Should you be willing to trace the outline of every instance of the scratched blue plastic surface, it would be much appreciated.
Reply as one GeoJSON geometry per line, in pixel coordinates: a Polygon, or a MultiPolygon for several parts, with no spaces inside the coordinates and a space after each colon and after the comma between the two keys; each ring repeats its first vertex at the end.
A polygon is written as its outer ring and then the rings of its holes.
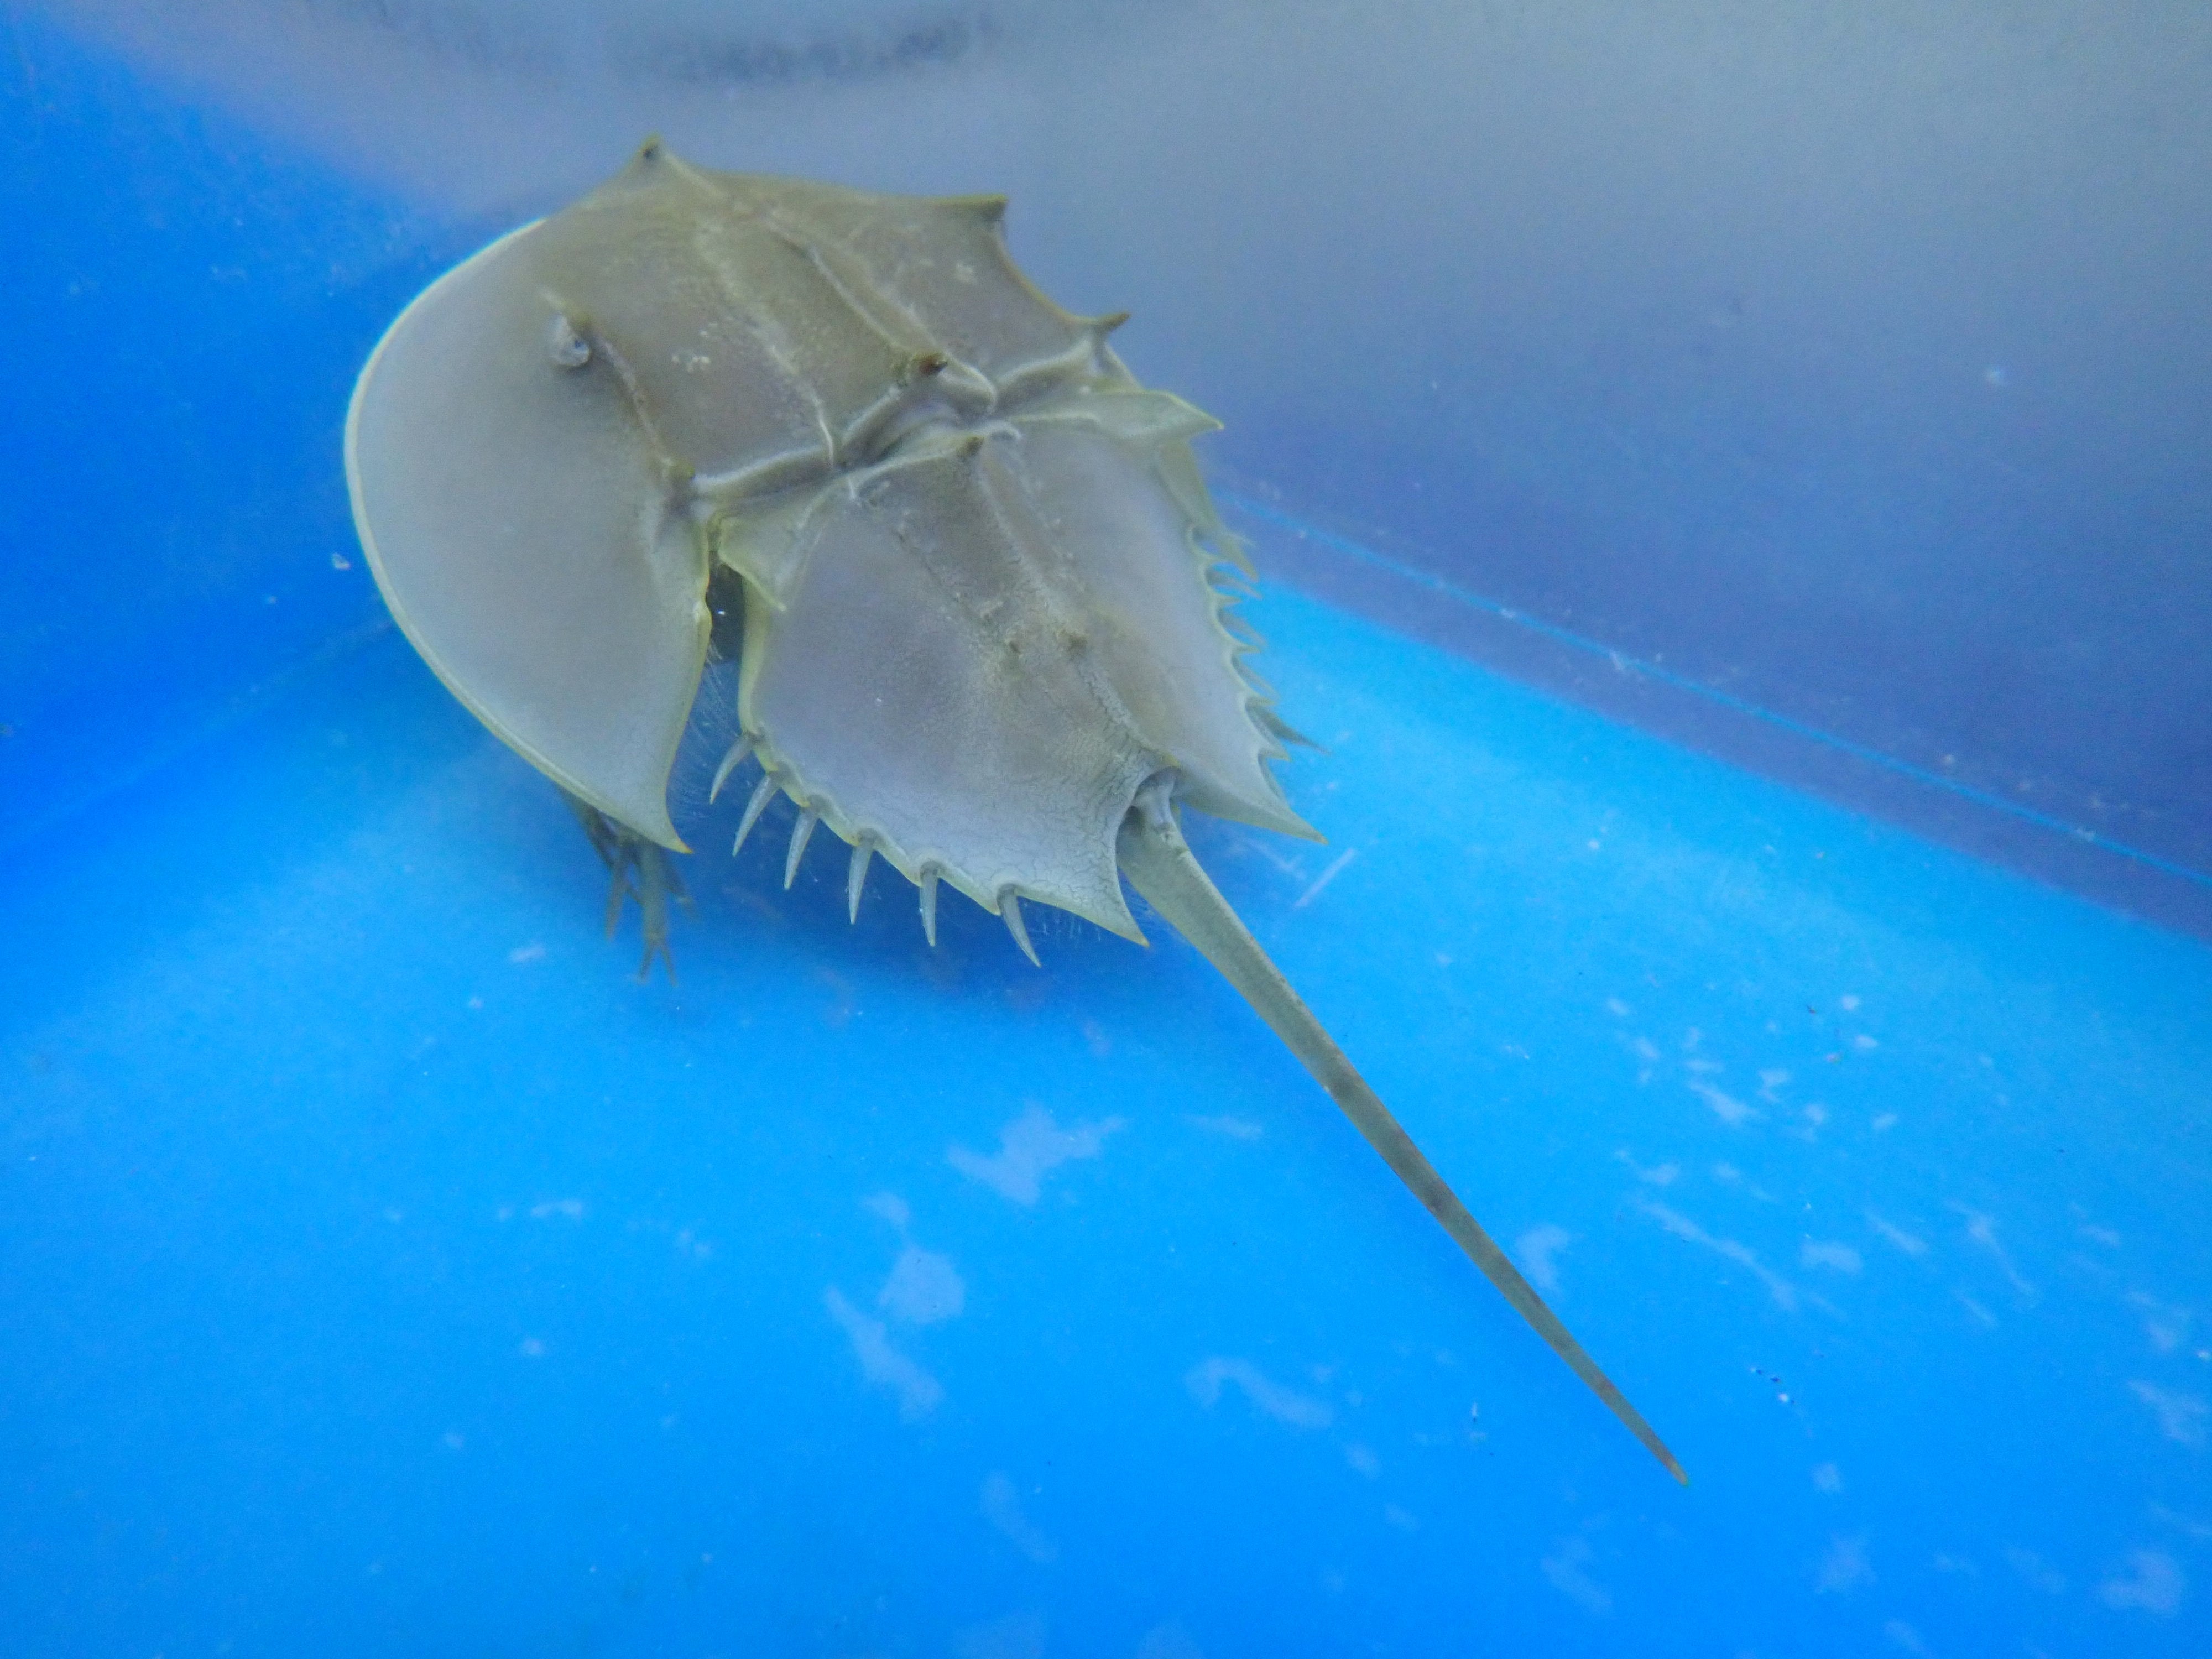
{"type": "MultiPolygon", "coordinates": [[[[374,615],[325,481],[308,483],[240,560],[343,584],[290,647],[270,644],[259,570],[240,567],[207,600],[208,651],[123,659],[82,729],[115,729],[165,673],[291,675],[135,771],[82,754],[82,804],[11,848],[0,909],[0,1649],[33,1655],[1039,1655],[2197,1653],[2209,1643],[2211,953],[1540,697],[1281,590],[1254,608],[1287,715],[1328,746],[1288,774],[1326,848],[1210,827],[1199,849],[1268,948],[1444,1171],[1682,1456],[1694,1484],[1678,1491],[1506,1310],[1232,994],[1155,922],[1153,951],[1032,910],[1043,972],[1021,961],[996,921],[951,899],[932,952],[903,883],[879,870],[855,929],[826,842],[785,894],[778,819],[732,864],[694,755],[683,785],[700,845],[674,985],[633,981],[636,923],[603,940],[598,866],[552,791],[479,731],[389,631],[305,659],[374,615]]],[[[347,288],[262,419],[325,434],[379,302],[347,288]]],[[[17,499],[9,580],[63,563],[52,524],[17,499]]],[[[349,237],[382,210],[336,199],[349,237]]]]}
{"type": "Polygon", "coordinates": [[[1933,1650],[2190,1651],[2196,1620],[2141,1611],[2190,1594],[2204,1518],[2204,1103],[2212,955],[1698,762],[1284,595],[1261,606],[1286,700],[1331,745],[1294,778],[1330,849],[1215,832],[1201,846],[1263,938],[1480,1216],[1556,1283],[1563,1313],[1679,1449],[1695,1484],[1678,1492],[1510,1316],[1201,962],[1048,921],[1038,974],[980,911],[955,906],[933,957],[902,884],[880,881],[848,929],[837,860],[818,854],[786,896],[772,844],[697,862],[677,988],[629,980],[631,944],[598,937],[596,866],[556,799],[475,728],[390,635],[111,803],[15,884],[5,1012],[7,1413],[0,1604],[31,1652],[943,1652],[1041,1620],[1052,1652],[1125,1654],[1170,1623],[1201,1652],[1496,1650],[1865,1652],[1899,1620],[1933,1650]]]}

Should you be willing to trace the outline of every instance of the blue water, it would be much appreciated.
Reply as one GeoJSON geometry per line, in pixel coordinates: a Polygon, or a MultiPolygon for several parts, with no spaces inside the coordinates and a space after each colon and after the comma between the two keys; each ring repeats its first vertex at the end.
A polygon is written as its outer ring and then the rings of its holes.
{"type": "Polygon", "coordinates": [[[787,896],[774,838],[691,865],[698,908],[677,939],[680,986],[630,979],[634,939],[599,937],[597,866],[563,807],[386,635],[108,804],[8,892],[0,1240],[9,1325],[0,1598],[21,1652],[613,1653],[1867,1652],[1909,1636],[1932,1651],[2197,1651],[2207,1553],[2204,1103],[2212,954],[1664,747],[1284,593],[1258,606],[1285,702],[1330,747],[1296,767],[1293,796],[1332,839],[1313,849],[1217,828],[1200,848],[1267,945],[1480,1217],[1553,1281],[1563,1314],[1676,1447],[1694,1481],[1679,1492],[1511,1316],[1201,960],[1168,938],[1149,954],[1067,919],[1040,920],[1041,974],[964,903],[929,952],[904,884],[881,879],[848,928],[838,860],[819,852],[787,896]]]}
{"type": "Polygon", "coordinates": [[[347,380],[382,322],[458,238],[178,105],[41,26],[15,19],[6,204],[48,240],[0,271],[17,324],[0,526],[0,1652],[41,1655],[1212,1656],[1255,1654],[2196,1654],[2212,1645],[2211,951],[1615,725],[1277,586],[1253,609],[1287,716],[1326,744],[1287,776],[1323,848],[1194,824],[1200,857],[1407,1126],[1682,1457],[1693,1485],[1678,1490],[1498,1299],[1231,993],[1156,922],[1151,952],[1033,908],[1040,973],[990,917],[951,897],[932,951],[905,884],[879,869],[855,928],[827,844],[783,892],[779,818],[733,862],[695,753],[678,791],[698,836],[673,984],[635,981],[636,919],[601,937],[599,869],[558,798],[447,698],[379,614],[345,526],[335,435],[347,380]]]}

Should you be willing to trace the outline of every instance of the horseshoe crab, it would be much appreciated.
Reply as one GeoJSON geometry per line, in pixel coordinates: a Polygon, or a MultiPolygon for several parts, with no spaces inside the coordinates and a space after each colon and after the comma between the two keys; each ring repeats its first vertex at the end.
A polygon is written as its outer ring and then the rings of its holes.
{"type": "Polygon", "coordinates": [[[1295,736],[1243,662],[1258,646],[1229,616],[1228,580],[1249,566],[1213,511],[1188,443],[1216,423],[1176,397],[1140,386],[1106,343],[1119,318],[1067,314],[1027,282],[1004,247],[1001,198],[915,199],[692,167],[653,141],[614,179],[562,212],[507,234],[432,283],[391,326],[362,372],[349,412],[345,459],[358,532],[385,599],[412,643],[463,703],[567,793],[612,873],[610,916],[631,896],[645,912],[645,971],[665,952],[679,837],[665,805],[668,776],[711,648],[737,658],[738,737],[714,779],[716,793],[749,757],[760,768],[737,844],[779,792],[798,805],[786,885],[818,825],[848,844],[851,912],[878,857],[915,884],[930,940],[944,884],[997,913],[1033,962],[1022,903],[1054,904],[1141,944],[1122,877],[1233,983],[1511,1304],[1678,1480],[1681,1467],[1450,1190],[1269,960],[1198,864],[1179,828],[1186,807],[1309,838],[1270,769],[1295,736]]]}

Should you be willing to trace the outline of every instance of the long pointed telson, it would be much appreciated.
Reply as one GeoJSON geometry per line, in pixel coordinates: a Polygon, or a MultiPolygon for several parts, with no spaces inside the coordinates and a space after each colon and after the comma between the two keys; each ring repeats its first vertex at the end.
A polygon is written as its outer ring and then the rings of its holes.
{"type": "Polygon", "coordinates": [[[1687,1474],[1646,1421],[1595,1362],[1460,1200],[1277,969],[1200,866],[1183,837],[1163,781],[1156,780],[1139,794],[1119,831],[1118,851],[1121,871],[1145,899],[1226,977],[1326,1090],[1371,1145],[1498,1291],[1677,1480],[1687,1485],[1687,1474]]]}

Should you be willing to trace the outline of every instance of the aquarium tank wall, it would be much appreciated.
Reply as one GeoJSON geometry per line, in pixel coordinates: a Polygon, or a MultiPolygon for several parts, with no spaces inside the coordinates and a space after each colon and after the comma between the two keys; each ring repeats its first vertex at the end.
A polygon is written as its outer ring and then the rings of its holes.
{"type": "Polygon", "coordinates": [[[0,1630],[25,1654],[1138,1656],[1275,1654],[2197,1654],[2212,1638],[2212,18],[2185,4],[1605,4],[796,0],[16,0],[0,63],[9,381],[0,484],[0,1630]],[[732,856],[749,788],[714,788],[738,723],[735,660],[711,664],[668,793],[685,842],[667,970],[637,977],[641,926],[556,788],[450,696],[391,619],[355,528],[343,455],[348,397],[384,330],[441,271],[614,176],[650,134],[696,164],[916,196],[1004,195],[1013,259],[1072,313],[1131,314],[1112,343],[1133,374],[1221,421],[1195,447],[1214,502],[1257,572],[1255,672],[1302,735],[1275,775],[1321,842],[1188,812],[1189,843],[1254,936],[1482,1224],[1682,1462],[1678,1487],[1478,1273],[1239,995],[1146,903],[1149,948],[1032,904],[1033,967],[996,915],[948,890],[927,938],[908,882],[878,868],[851,914],[843,852],[779,798],[732,856]]]}

